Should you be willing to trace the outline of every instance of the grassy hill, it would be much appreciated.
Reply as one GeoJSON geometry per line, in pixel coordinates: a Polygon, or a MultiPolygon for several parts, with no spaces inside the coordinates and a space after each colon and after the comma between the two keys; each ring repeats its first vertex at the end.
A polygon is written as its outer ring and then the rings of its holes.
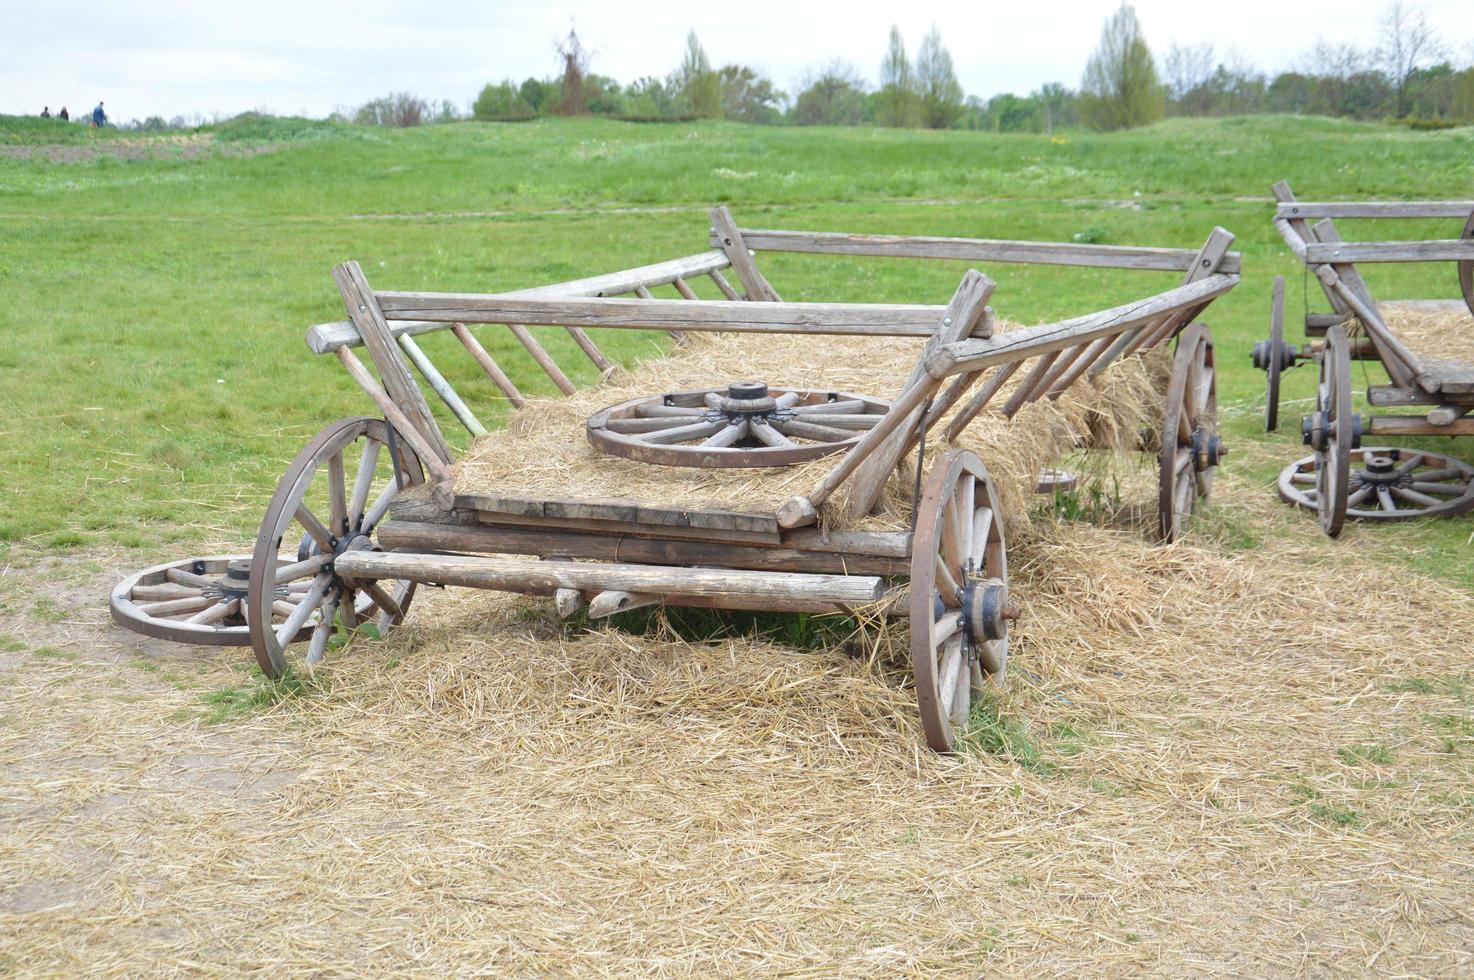
{"type": "MultiPolygon", "coordinates": [[[[1283,177],[1314,198],[1467,198],[1474,173],[1474,129],[1428,132],[1313,118],[1262,117],[1172,121],[1132,133],[1031,135],[844,129],[758,128],[718,122],[654,126],[594,120],[452,125],[404,131],[365,130],[303,120],[242,120],[185,136],[144,136],[0,116],[0,322],[6,437],[0,449],[0,556],[11,562],[58,547],[106,546],[169,554],[204,540],[246,541],[285,462],[322,423],[371,407],[336,365],[311,356],[300,339],[305,326],[342,315],[329,267],[353,257],[379,287],[485,291],[583,275],[703,249],[707,206],[726,201],[742,221],[781,227],[1196,246],[1216,223],[1235,231],[1245,258],[1244,283],[1213,310],[1229,435],[1240,445],[1257,445],[1262,376],[1248,367],[1248,347],[1265,333],[1270,283],[1279,272],[1291,277],[1291,323],[1301,311],[1302,271],[1270,228],[1269,185],[1283,177]]],[[[945,301],[964,268],[960,263],[832,262],[779,256],[765,262],[786,298],[945,301]]],[[[1026,321],[1098,308],[1165,282],[1068,270],[1000,267],[995,305],[1003,315],[1026,321]]],[[[1470,582],[1466,521],[1410,528],[1410,561],[1470,582]]],[[[1371,286],[1383,296],[1453,296],[1457,290],[1451,266],[1409,266],[1374,269],[1371,286]]],[[[1236,463],[1264,480],[1301,450],[1284,431],[1236,463]]],[[[499,353],[526,390],[547,392],[549,385],[508,337],[499,353]]],[[[471,396],[489,395],[465,357],[441,362],[471,396]]],[[[628,358],[656,341],[628,335],[608,345],[628,358]]],[[[1291,376],[1287,398],[1308,398],[1312,378],[1305,369],[1291,376]]],[[[1447,221],[1388,233],[1448,236],[1447,221]]],[[[1400,532],[1380,528],[1370,540],[1389,541],[1400,532]]]]}

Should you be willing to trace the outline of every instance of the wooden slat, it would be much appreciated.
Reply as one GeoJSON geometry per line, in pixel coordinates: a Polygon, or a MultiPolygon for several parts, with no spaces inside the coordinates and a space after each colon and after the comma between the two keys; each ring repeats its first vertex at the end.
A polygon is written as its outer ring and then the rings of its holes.
{"type": "Polygon", "coordinates": [[[716,270],[712,270],[708,275],[719,290],[729,301],[738,301],[740,297],[720,271],[716,270]]]}
{"type": "Polygon", "coordinates": [[[333,272],[354,327],[370,353],[388,396],[401,410],[443,462],[449,463],[453,457],[434,419],[423,393],[412,377],[409,367],[385,321],[379,305],[358,264],[350,261],[336,266],[333,272]]]}
{"type": "Polygon", "coordinates": [[[1239,276],[1216,272],[1204,279],[1137,301],[1084,316],[1004,333],[988,340],[970,339],[947,345],[926,359],[926,372],[935,379],[1033,356],[1122,331],[1154,319],[1165,312],[1191,307],[1225,294],[1239,282],[1239,276]]]}
{"type": "MultiPolygon", "coordinates": [[[[1284,218],[1276,217],[1274,224],[1276,229],[1302,262],[1306,262],[1305,249],[1306,245],[1315,238],[1309,223],[1304,217],[1284,218]]],[[[1272,192],[1281,206],[1295,203],[1295,196],[1288,182],[1282,180],[1273,185],[1272,192]]],[[[1338,294],[1322,285],[1323,292],[1335,312],[1349,316],[1350,309],[1338,294]]]]}
{"type": "Polygon", "coordinates": [[[1393,263],[1454,260],[1463,261],[1474,261],[1474,240],[1460,239],[1441,240],[1311,243],[1306,246],[1307,261],[1317,264],[1358,262],[1369,263],[1393,263]]]}
{"type": "Polygon", "coordinates": [[[732,530],[777,536],[778,528],[775,518],[768,513],[673,507],[668,504],[625,499],[499,496],[484,494],[469,494],[456,497],[456,507],[473,512],[575,520],[612,521],[668,527],[681,527],[732,530]]]}
{"type": "Polygon", "coordinates": [[[517,409],[526,405],[526,399],[511,380],[464,325],[459,323],[453,323],[450,327],[457,338],[483,369],[498,388],[517,409]]]}
{"type": "Polygon", "coordinates": [[[1278,204],[1275,216],[1288,219],[1339,218],[1466,218],[1474,211],[1474,201],[1356,202],[1305,202],[1291,201],[1278,204]]]}
{"type": "MultiPolygon", "coordinates": [[[[887,336],[930,336],[946,308],[940,305],[904,304],[792,303],[733,304],[727,301],[664,299],[597,298],[524,298],[483,294],[409,293],[386,291],[377,294],[379,304],[392,327],[402,318],[421,321],[597,327],[604,328],[887,336]]],[[[328,352],[350,340],[338,330],[324,330],[308,337],[315,351],[328,352]]],[[[409,329],[411,335],[427,332],[421,329],[409,329]]]]}
{"type": "Polygon", "coordinates": [[[757,302],[777,302],[780,297],[757,268],[750,251],[751,247],[738,229],[727,208],[724,204],[710,211],[713,243],[725,252],[734,271],[743,285],[747,300],[757,302]]]}
{"type": "Polygon", "coordinates": [[[398,339],[399,345],[427,382],[466,429],[474,436],[484,435],[486,431],[484,427],[448,381],[438,370],[412,337],[402,334],[398,339]]]}
{"type": "Polygon", "coordinates": [[[508,323],[508,328],[529,353],[537,364],[541,367],[563,394],[570,395],[576,391],[576,387],[526,327],[520,324],[508,323]]]}
{"type": "Polygon", "coordinates": [[[614,365],[602,352],[595,343],[583,329],[575,326],[565,326],[565,329],[574,341],[602,374],[613,369],[614,365]]]}
{"type": "MultiPolygon", "coordinates": [[[[1183,272],[1191,269],[1195,256],[1194,250],[1185,249],[918,236],[877,235],[779,230],[740,229],[748,247],[756,250],[863,256],[941,259],[1018,264],[1040,264],[1183,272]]],[[[1225,258],[1221,271],[1237,273],[1240,268],[1240,256],[1234,252],[1225,258]]],[[[710,243],[719,247],[722,241],[714,229],[710,243]]]]}

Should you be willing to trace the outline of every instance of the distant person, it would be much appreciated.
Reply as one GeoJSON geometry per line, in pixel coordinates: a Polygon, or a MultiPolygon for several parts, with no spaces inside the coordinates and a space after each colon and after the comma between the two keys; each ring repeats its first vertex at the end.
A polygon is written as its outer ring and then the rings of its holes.
{"type": "Polygon", "coordinates": [[[70,117],[67,109],[64,105],[58,114],[58,118],[63,121],[69,121],[70,117]]]}
{"type": "Polygon", "coordinates": [[[101,128],[106,126],[108,120],[105,112],[103,101],[99,102],[92,112],[92,125],[97,128],[101,128]]]}
{"type": "Polygon", "coordinates": [[[51,118],[51,114],[49,110],[49,106],[45,106],[40,116],[42,118],[51,118]]]}

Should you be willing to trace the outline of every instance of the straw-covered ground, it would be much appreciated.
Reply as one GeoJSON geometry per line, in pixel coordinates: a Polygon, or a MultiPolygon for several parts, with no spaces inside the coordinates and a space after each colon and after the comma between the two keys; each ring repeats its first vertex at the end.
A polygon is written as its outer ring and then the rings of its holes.
{"type": "MultiPolygon", "coordinates": [[[[0,578],[10,626],[31,623],[49,646],[28,650],[11,634],[0,693],[0,966],[12,973],[417,972],[892,975],[909,972],[1395,973],[1468,975],[1473,947],[1474,679],[1468,671],[1474,599],[1362,555],[1382,529],[1354,528],[1337,544],[1228,470],[1218,481],[1219,505],[1181,545],[1155,547],[1131,521],[1039,523],[1012,548],[1014,594],[1022,607],[1007,690],[979,705],[965,755],[942,759],[921,748],[899,631],[810,651],[746,636],[687,643],[672,635],[561,627],[543,602],[467,592],[425,596],[408,627],[382,642],[356,641],[313,679],[275,690],[248,678],[240,651],[196,652],[140,640],[97,622],[113,568],[93,567],[91,587],[62,594],[47,584],[78,572],[54,567],[0,578]]],[[[1122,511],[1147,501],[1153,470],[1123,467],[1122,511]]]]}

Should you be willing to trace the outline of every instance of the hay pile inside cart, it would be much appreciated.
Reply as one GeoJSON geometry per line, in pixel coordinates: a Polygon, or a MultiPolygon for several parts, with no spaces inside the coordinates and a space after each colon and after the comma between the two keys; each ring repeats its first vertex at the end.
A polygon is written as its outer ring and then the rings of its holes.
{"type": "Polygon", "coordinates": [[[333,270],[349,319],[309,329],[309,348],[338,359],[380,412],[331,424],[305,446],[279,482],[251,555],[188,558],[131,575],[113,591],[112,615],[126,627],[184,642],[250,645],[268,676],[323,660],[335,629],[373,621],[381,633],[405,621],[420,583],[550,596],[561,614],[597,617],[654,604],[730,610],[907,617],[916,693],[925,739],[937,751],[951,750],[976,694],[1005,676],[1011,620],[1005,526],[1023,507],[1045,464],[1083,443],[1136,444],[1143,420],[1156,427],[1150,448],[1159,463],[1157,535],[1171,542],[1207,494],[1224,449],[1217,434],[1213,341],[1200,315],[1238,282],[1239,258],[1223,228],[1192,249],[743,229],[721,207],[711,212],[710,249],[688,257],[575,281],[492,295],[375,290],[352,261],[333,270]],[[968,270],[945,305],[784,302],[757,265],[760,254],[773,251],[1167,272],[1177,284],[1121,305],[1035,326],[1006,325],[990,308],[994,280],[968,270]],[[415,338],[446,330],[516,413],[507,428],[492,434],[415,338]],[[529,400],[475,336],[486,324],[510,331],[565,397],[529,400]],[[593,339],[601,330],[669,331],[672,353],[627,371],[612,363],[593,339]],[[539,338],[538,330],[562,330],[603,375],[602,384],[579,393],[539,338]],[[431,409],[426,390],[476,439],[457,461],[431,409]]]}

